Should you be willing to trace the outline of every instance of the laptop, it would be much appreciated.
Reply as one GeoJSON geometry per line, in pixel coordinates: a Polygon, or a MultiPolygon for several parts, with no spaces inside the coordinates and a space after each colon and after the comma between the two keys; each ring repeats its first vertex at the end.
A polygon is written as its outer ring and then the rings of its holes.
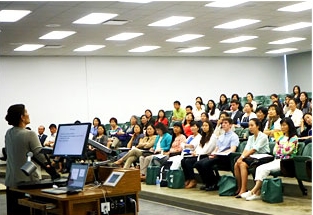
{"type": "Polygon", "coordinates": [[[45,193],[53,194],[57,195],[62,194],[68,194],[77,193],[82,191],[85,184],[86,179],[88,171],[88,164],[73,163],[71,166],[70,172],[68,176],[67,185],[66,187],[51,188],[47,189],[42,189],[41,191],[45,193]]]}

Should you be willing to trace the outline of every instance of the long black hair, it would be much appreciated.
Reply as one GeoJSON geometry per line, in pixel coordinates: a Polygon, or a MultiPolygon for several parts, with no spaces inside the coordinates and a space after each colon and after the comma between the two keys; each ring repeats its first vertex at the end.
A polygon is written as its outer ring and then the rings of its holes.
{"type": "MultiPolygon", "coordinates": [[[[174,123],[173,127],[175,127],[175,126],[180,128],[181,132],[179,133],[181,134],[185,136],[186,136],[184,132],[184,130],[182,126],[182,123],[181,122],[178,122],[174,123]]],[[[172,140],[171,143],[173,143],[174,142],[176,137],[178,136],[173,132],[172,136],[172,140]]]]}
{"type": "Polygon", "coordinates": [[[212,122],[208,120],[207,120],[203,122],[203,124],[206,123],[208,123],[209,127],[209,131],[207,132],[202,131],[201,134],[202,136],[200,142],[201,147],[203,148],[205,144],[209,141],[214,131],[214,128],[212,122]]]}
{"type": "Polygon", "coordinates": [[[295,126],[292,120],[290,119],[292,118],[286,117],[280,121],[281,126],[284,122],[285,123],[288,125],[288,142],[293,136],[297,135],[297,131],[295,126]]]}

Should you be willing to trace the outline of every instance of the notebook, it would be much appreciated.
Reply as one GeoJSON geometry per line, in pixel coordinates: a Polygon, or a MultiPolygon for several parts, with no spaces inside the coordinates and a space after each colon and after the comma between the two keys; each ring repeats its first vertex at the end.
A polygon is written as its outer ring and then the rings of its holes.
{"type": "Polygon", "coordinates": [[[77,193],[82,191],[85,184],[86,179],[88,171],[88,164],[83,164],[73,163],[71,166],[70,172],[68,176],[67,185],[66,187],[51,188],[47,189],[43,189],[40,191],[47,193],[59,195],[60,194],[66,194],[77,193]]]}

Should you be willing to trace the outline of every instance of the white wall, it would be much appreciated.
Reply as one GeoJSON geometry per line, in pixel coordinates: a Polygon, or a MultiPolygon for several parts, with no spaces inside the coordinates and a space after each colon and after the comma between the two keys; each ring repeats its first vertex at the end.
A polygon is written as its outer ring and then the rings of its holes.
{"type": "Polygon", "coordinates": [[[292,93],[292,90],[294,85],[298,85],[301,87],[301,91],[312,92],[312,52],[306,52],[304,53],[289,55],[287,57],[288,81],[289,82],[288,91],[288,92],[292,93]]]}
{"type": "MultiPolygon", "coordinates": [[[[9,127],[4,119],[8,106],[17,103],[24,103],[29,111],[31,120],[30,127],[35,131],[41,123],[47,127],[52,123],[74,122],[75,120],[90,121],[97,115],[105,125],[111,116],[115,116],[121,122],[128,121],[132,114],[141,115],[148,107],[156,116],[158,109],[173,110],[173,100],[180,100],[183,107],[194,104],[195,97],[201,96],[206,103],[209,99],[218,100],[220,94],[224,93],[229,96],[234,93],[244,96],[249,90],[256,95],[270,94],[274,92],[279,93],[285,91],[283,82],[284,76],[283,59],[279,57],[275,58],[258,58],[212,57],[208,58],[202,57],[79,57],[1,57],[0,62],[0,89],[1,93],[0,106],[0,137],[3,141],[0,141],[0,148],[4,145],[4,134],[9,127]]],[[[48,128],[45,133],[49,133],[48,128]]]]}

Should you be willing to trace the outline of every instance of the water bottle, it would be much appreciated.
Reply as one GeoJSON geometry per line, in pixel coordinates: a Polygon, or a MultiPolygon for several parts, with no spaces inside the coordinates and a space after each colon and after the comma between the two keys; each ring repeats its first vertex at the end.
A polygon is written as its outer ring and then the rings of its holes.
{"type": "Polygon", "coordinates": [[[156,179],[156,184],[157,188],[160,188],[160,180],[158,175],[156,179]]]}
{"type": "Polygon", "coordinates": [[[237,122],[237,124],[240,128],[241,124],[240,119],[238,117],[237,122]]]}

